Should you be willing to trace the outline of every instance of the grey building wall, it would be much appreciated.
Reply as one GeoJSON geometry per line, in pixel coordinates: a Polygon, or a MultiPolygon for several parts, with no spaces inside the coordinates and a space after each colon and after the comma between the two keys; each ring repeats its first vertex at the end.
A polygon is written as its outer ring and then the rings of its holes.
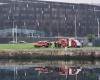
{"type": "MultiPolygon", "coordinates": [[[[43,36],[75,36],[75,28],[76,30],[76,35],[80,37],[80,36],[83,37],[88,35],[89,34],[93,34],[97,35],[99,33],[97,32],[98,26],[98,22],[99,21],[100,17],[100,7],[98,6],[89,5],[85,4],[73,4],[69,3],[51,2],[46,2],[35,0],[37,1],[31,0],[0,0],[0,2],[3,2],[7,4],[4,4],[0,5],[0,30],[6,32],[8,32],[4,30],[6,29],[11,29],[12,27],[12,31],[11,34],[13,34],[13,28],[16,28],[16,25],[19,30],[24,30],[26,29],[28,31],[32,30],[36,30],[38,32],[33,34],[38,34],[39,30],[41,34],[43,36]],[[97,22],[97,18],[99,20],[97,22]]],[[[12,37],[12,35],[8,36],[8,35],[5,36],[3,35],[0,37],[12,37]]],[[[23,37],[23,35],[21,35],[25,33],[19,33],[18,36],[23,37]]],[[[9,33],[4,33],[7,34],[8,34],[9,33]]],[[[1,32],[0,34],[2,34],[1,32]]],[[[34,35],[36,36],[38,35],[34,35]]],[[[27,35],[26,36],[27,38],[27,35]]]]}

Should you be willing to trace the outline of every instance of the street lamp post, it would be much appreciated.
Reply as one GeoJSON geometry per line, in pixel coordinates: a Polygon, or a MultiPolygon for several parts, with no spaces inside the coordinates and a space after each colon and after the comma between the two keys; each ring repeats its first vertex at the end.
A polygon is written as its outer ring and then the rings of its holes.
{"type": "Polygon", "coordinates": [[[76,22],[77,24],[76,20],[77,22],[76,12],[73,4],[74,16],[74,28],[75,26],[74,31],[74,35],[77,40],[77,27],[76,22]]]}
{"type": "Polygon", "coordinates": [[[13,14],[12,12],[13,16],[12,14],[13,20],[12,19],[13,24],[12,35],[12,37],[14,42],[17,43],[17,25],[15,26],[14,13],[16,10],[15,3],[14,1],[14,6],[12,6],[13,12],[12,10],[13,14]]]}
{"type": "Polygon", "coordinates": [[[15,38],[16,40],[15,40],[17,44],[17,25],[16,26],[16,37],[15,38]]]}
{"type": "Polygon", "coordinates": [[[75,17],[75,22],[74,20],[75,24],[75,37],[77,40],[77,32],[76,21],[76,14],[75,17]]]}
{"type": "Polygon", "coordinates": [[[12,18],[12,38],[15,43],[15,29],[14,25],[15,27],[14,15],[13,15],[15,8],[15,2],[14,4],[14,8],[12,4],[11,8],[11,12],[12,16],[11,14],[12,18]]]}
{"type": "Polygon", "coordinates": [[[88,9],[88,11],[93,11],[95,16],[95,17],[97,24],[97,37],[100,37],[100,24],[99,19],[96,14],[96,12],[100,12],[100,10],[96,10],[94,6],[93,10],[92,9],[88,9]]]}
{"type": "Polygon", "coordinates": [[[100,32],[99,28],[100,30],[99,25],[99,19],[97,17],[98,28],[98,39],[100,37],[100,33],[99,32],[100,32]]]}
{"type": "Polygon", "coordinates": [[[100,27],[99,19],[96,14],[97,11],[100,11],[100,10],[96,10],[94,7],[94,11],[97,23],[97,35],[99,39],[100,35],[100,28],[99,25],[100,27]]]}
{"type": "Polygon", "coordinates": [[[13,23],[12,34],[13,42],[14,40],[14,20],[13,23]]]}

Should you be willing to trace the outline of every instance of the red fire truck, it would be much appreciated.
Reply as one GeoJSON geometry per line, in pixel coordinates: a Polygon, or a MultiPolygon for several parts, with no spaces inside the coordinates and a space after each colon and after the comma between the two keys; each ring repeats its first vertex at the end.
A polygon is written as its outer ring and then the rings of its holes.
{"type": "Polygon", "coordinates": [[[79,41],[79,40],[73,38],[69,38],[65,39],[67,38],[63,38],[58,40],[58,44],[60,44],[62,48],[69,47],[73,47],[71,48],[77,47],[81,47],[82,45],[79,41]]]}

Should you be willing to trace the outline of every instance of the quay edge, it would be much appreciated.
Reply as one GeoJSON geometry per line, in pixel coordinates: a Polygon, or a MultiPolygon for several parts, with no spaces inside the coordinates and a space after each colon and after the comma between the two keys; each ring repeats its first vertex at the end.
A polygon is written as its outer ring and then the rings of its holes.
{"type": "Polygon", "coordinates": [[[100,49],[99,48],[97,49],[92,49],[78,48],[73,49],[67,48],[69,49],[4,49],[0,50],[0,59],[65,59],[63,60],[70,59],[87,59],[85,60],[90,59],[100,59],[100,49]]]}

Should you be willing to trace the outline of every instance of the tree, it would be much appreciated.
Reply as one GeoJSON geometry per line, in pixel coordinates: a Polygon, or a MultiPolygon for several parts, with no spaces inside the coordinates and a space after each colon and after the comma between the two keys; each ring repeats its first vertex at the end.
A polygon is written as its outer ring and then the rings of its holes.
{"type": "Polygon", "coordinates": [[[89,42],[91,42],[95,39],[95,35],[93,34],[88,34],[87,37],[89,42]]]}

